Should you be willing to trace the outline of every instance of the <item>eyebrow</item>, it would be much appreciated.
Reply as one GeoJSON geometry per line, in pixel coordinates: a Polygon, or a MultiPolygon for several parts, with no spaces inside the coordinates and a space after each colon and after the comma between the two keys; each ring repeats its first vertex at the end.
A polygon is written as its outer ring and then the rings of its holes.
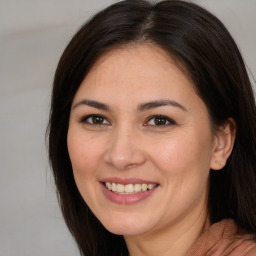
{"type": "Polygon", "coordinates": [[[139,105],[138,107],[138,111],[141,112],[155,108],[163,106],[169,106],[176,107],[184,111],[188,111],[187,110],[184,106],[177,102],[172,100],[158,100],[156,101],[152,101],[145,103],[139,105]]]}
{"type": "MultiPolygon", "coordinates": [[[[187,110],[184,106],[177,102],[172,100],[155,100],[157,101],[152,101],[140,104],[137,109],[138,112],[141,112],[149,110],[155,108],[163,106],[170,106],[178,108],[184,111],[188,111],[187,110]]],[[[81,105],[85,105],[102,110],[110,112],[111,110],[110,106],[106,104],[96,101],[92,100],[84,99],[80,101],[73,106],[73,109],[81,105]]]]}
{"type": "Polygon", "coordinates": [[[106,111],[111,111],[111,109],[108,105],[97,101],[85,99],[84,99],[80,101],[73,106],[73,109],[81,105],[85,105],[95,108],[106,111]]]}

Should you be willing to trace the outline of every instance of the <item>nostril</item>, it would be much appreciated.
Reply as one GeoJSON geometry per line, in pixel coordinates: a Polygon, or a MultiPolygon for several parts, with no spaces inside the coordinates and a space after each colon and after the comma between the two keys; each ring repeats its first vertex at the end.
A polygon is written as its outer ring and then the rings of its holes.
{"type": "Polygon", "coordinates": [[[122,150],[120,147],[118,151],[117,149],[119,148],[113,149],[113,148],[106,152],[104,158],[105,162],[109,165],[119,170],[126,170],[130,169],[135,168],[145,163],[146,159],[145,154],[141,151],[137,149],[133,149],[132,147],[128,150],[123,148],[122,150]]]}

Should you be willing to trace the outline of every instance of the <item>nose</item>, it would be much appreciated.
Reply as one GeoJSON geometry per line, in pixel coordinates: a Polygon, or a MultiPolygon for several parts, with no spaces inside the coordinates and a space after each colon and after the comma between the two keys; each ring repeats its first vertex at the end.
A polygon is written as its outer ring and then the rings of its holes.
{"type": "Polygon", "coordinates": [[[124,170],[137,167],[143,164],[146,160],[146,155],[144,152],[142,144],[140,144],[140,135],[134,131],[125,128],[123,129],[118,129],[111,134],[110,142],[104,155],[104,159],[107,164],[110,165],[119,170],[124,170]]]}

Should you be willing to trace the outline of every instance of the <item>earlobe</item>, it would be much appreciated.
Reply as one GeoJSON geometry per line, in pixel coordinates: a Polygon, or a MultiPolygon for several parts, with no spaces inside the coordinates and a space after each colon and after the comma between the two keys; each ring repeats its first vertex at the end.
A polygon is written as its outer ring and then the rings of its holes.
{"type": "Polygon", "coordinates": [[[235,122],[232,118],[228,118],[223,124],[223,125],[219,126],[215,133],[214,141],[214,145],[212,155],[211,163],[210,168],[214,170],[218,170],[222,169],[225,165],[227,160],[231,153],[232,152],[235,140],[236,132],[236,126],[235,122]]]}

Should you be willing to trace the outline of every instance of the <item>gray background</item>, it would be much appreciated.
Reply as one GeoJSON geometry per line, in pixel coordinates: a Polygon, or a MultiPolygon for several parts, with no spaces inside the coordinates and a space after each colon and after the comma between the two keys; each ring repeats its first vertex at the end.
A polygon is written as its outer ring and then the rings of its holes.
{"type": "MultiPolygon", "coordinates": [[[[55,68],[61,53],[72,35],[81,24],[96,11],[115,1],[103,0],[88,1],[74,0],[0,0],[0,155],[0,256],[75,256],[79,255],[77,248],[63,221],[57,203],[53,181],[48,163],[44,138],[48,115],[51,85],[55,68]]],[[[256,7],[256,0],[194,0],[193,2],[202,4],[218,16],[228,28],[237,42],[252,73],[256,76],[256,33],[255,29],[256,19],[255,13],[256,7]]]]}

